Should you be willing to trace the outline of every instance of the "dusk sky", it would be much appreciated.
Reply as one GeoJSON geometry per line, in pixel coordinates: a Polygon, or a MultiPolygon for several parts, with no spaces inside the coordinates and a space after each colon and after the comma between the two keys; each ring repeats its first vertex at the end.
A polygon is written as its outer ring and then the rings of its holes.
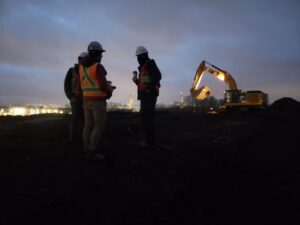
{"type": "MultiPolygon", "coordinates": [[[[180,93],[188,96],[195,72],[200,62],[205,60],[231,73],[241,90],[262,90],[269,94],[270,103],[282,97],[291,97],[300,102],[300,0],[231,0],[227,1],[217,0],[153,0],[149,1],[135,0],[80,1],[62,0],[41,1],[37,0],[0,0],[0,104],[64,104],[68,102],[63,90],[63,84],[67,70],[77,61],[77,57],[82,51],[86,51],[89,41],[99,41],[106,51],[103,55],[102,63],[108,72],[107,79],[112,81],[117,88],[110,102],[127,102],[130,94],[136,98],[136,87],[131,80],[133,70],[137,69],[138,64],[135,55],[135,50],[138,45],[143,45],[148,49],[150,58],[155,60],[162,73],[161,92],[158,102],[168,104],[179,99],[180,93]]],[[[217,98],[223,98],[222,93],[228,86],[207,74],[203,82],[208,84],[217,98]]]]}

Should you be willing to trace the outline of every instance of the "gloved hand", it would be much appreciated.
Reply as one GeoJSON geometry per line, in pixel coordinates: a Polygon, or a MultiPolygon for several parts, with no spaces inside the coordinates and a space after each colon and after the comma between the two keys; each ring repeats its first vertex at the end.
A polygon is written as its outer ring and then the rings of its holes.
{"type": "Polygon", "coordinates": [[[133,77],[132,78],[133,82],[137,83],[136,82],[138,81],[137,74],[138,76],[138,72],[137,71],[133,71],[133,77]]]}
{"type": "Polygon", "coordinates": [[[112,86],[112,82],[111,81],[107,81],[109,91],[107,93],[107,99],[110,99],[114,90],[115,88],[116,90],[116,86],[112,86]]]}
{"type": "Polygon", "coordinates": [[[116,86],[113,86],[111,81],[107,81],[108,87],[110,91],[111,92],[115,91],[113,90],[116,89],[116,86]]]}
{"type": "Polygon", "coordinates": [[[107,99],[110,99],[112,96],[112,92],[107,92],[107,99]]]}

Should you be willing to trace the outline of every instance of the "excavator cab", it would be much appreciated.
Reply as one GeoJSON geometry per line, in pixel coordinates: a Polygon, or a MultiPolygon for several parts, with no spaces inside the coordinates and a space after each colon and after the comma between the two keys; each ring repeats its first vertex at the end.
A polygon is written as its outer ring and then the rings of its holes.
{"type": "Polygon", "coordinates": [[[225,100],[224,98],[225,103],[237,103],[241,102],[244,95],[242,95],[241,90],[226,90],[225,93],[225,100]]]}

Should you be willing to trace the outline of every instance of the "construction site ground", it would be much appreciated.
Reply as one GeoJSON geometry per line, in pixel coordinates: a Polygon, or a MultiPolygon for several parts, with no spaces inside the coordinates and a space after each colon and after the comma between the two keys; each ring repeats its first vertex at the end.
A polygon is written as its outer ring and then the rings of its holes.
{"type": "Polygon", "coordinates": [[[139,142],[143,139],[139,115],[131,112],[109,112],[101,147],[107,158],[106,163],[93,162],[85,159],[82,152],[82,142],[67,143],[68,133],[69,115],[40,115],[25,117],[0,117],[0,225],[22,224],[57,225],[61,224],[84,225],[104,224],[113,225],[153,225],[180,224],[185,225],[252,224],[300,224],[300,152],[299,148],[300,124],[299,114],[292,110],[284,110],[280,108],[259,112],[238,112],[215,115],[208,115],[186,110],[168,109],[158,111],[157,118],[158,148],[141,148],[139,142]]]}

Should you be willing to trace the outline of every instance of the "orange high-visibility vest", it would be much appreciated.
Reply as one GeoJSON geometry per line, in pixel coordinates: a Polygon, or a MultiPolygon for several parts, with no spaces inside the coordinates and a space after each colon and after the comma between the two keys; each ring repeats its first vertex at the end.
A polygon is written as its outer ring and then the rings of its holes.
{"type": "Polygon", "coordinates": [[[79,69],[80,79],[80,83],[83,95],[83,97],[105,97],[107,96],[106,92],[101,91],[100,85],[101,87],[101,85],[97,79],[96,76],[97,67],[99,63],[95,63],[89,67],[85,67],[82,65],[80,65],[79,69]]]}
{"type": "Polygon", "coordinates": [[[147,62],[146,62],[141,69],[139,75],[139,82],[138,86],[139,90],[143,91],[147,89],[148,85],[151,83],[151,78],[149,74],[147,66],[147,62]]]}

